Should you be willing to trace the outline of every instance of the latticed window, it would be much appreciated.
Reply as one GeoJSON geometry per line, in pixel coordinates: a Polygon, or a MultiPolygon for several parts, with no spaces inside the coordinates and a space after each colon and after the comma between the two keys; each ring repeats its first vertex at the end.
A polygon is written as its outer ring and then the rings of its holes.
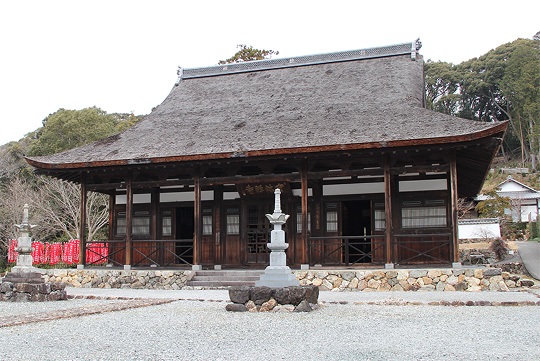
{"type": "Polygon", "coordinates": [[[410,201],[404,201],[402,204],[401,217],[402,215],[402,228],[428,228],[447,227],[447,208],[444,200],[412,200],[410,201]]]}
{"type": "Polygon", "coordinates": [[[385,210],[383,209],[375,209],[374,212],[374,225],[375,231],[384,231],[386,228],[385,210]]]}
{"type": "MultiPolygon", "coordinates": [[[[132,235],[150,235],[150,211],[135,211],[133,215],[132,222],[132,235]]],[[[126,212],[119,212],[117,216],[116,223],[116,235],[126,235],[126,212]]]]}
{"type": "Polygon", "coordinates": [[[240,221],[239,210],[236,208],[228,208],[227,211],[226,222],[227,234],[239,234],[240,232],[240,221]]]}
{"type": "MultiPolygon", "coordinates": [[[[297,220],[297,227],[296,225],[297,232],[298,234],[302,233],[302,213],[300,212],[298,212],[296,216],[297,220]]],[[[308,220],[307,218],[308,224],[308,228],[307,226],[309,233],[311,230],[311,215],[312,214],[308,213],[308,220]]]]}
{"type": "Polygon", "coordinates": [[[203,210],[202,223],[202,234],[206,236],[208,235],[212,235],[213,231],[212,216],[211,212],[213,211],[210,209],[205,209],[203,210]]]}
{"type": "Polygon", "coordinates": [[[162,236],[172,236],[172,211],[167,210],[169,211],[163,211],[162,214],[162,236]]]}
{"type": "Polygon", "coordinates": [[[338,215],[337,204],[329,204],[327,205],[326,218],[326,231],[329,232],[338,232],[338,215]]]}
{"type": "Polygon", "coordinates": [[[132,231],[133,235],[149,235],[150,233],[150,213],[147,211],[138,211],[134,212],[133,220],[133,224],[132,231]]]}

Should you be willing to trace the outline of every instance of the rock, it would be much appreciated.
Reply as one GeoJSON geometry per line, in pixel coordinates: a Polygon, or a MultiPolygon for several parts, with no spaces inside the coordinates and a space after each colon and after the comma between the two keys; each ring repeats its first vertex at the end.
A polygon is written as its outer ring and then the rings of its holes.
{"type": "Polygon", "coordinates": [[[407,280],[409,277],[409,273],[408,271],[400,270],[398,271],[397,272],[397,277],[396,277],[398,281],[400,281],[407,280]]]}
{"type": "Polygon", "coordinates": [[[456,290],[452,285],[448,284],[447,284],[444,289],[444,291],[456,291],[456,290]]]}
{"type": "Polygon", "coordinates": [[[262,304],[259,310],[261,312],[267,312],[272,310],[278,304],[276,300],[273,298],[270,299],[270,300],[262,304]]]}
{"type": "Polygon", "coordinates": [[[429,270],[427,274],[427,277],[431,278],[431,279],[442,276],[442,271],[440,270],[429,270]]]}
{"type": "Polygon", "coordinates": [[[355,278],[356,275],[355,272],[349,271],[345,271],[341,273],[342,278],[345,280],[350,282],[351,281],[355,278]]]}
{"type": "Polygon", "coordinates": [[[376,289],[381,285],[381,281],[374,279],[370,279],[367,285],[368,287],[372,289],[376,289]]]}
{"type": "Polygon", "coordinates": [[[394,285],[391,289],[391,291],[404,291],[403,286],[402,288],[401,284],[397,283],[399,284],[394,285]]]}
{"type": "Polygon", "coordinates": [[[435,286],[432,284],[428,284],[423,286],[418,289],[419,293],[421,291],[435,291],[435,286]]]}
{"type": "Polygon", "coordinates": [[[455,284],[454,287],[456,291],[464,291],[466,290],[468,286],[466,282],[459,282],[455,284]]]}
{"type": "Polygon", "coordinates": [[[444,282],[440,282],[440,280],[436,285],[435,287],[437,291],[444,291],[445,289],[446,284],[444,282]]]}
{"type": "Polygon", "coordinates": [[[396,279],[398,278],[389,278],[387,281],[388,284],[392,287],[399,283],[400,282],[396,279]]]}
{"type": "Polygon", "coordinates": [[[357,279],[356,277],[352,279],[349,284],[349,288],[354,289],[356,289],[358,286],[359,282],[358,277],[357,279]]]}
{"type": "Polygon", "coordinates": [[[304,300],[301,302],[295,307],[294,312],[308,312],[312,311],[312,309],[308,302],[305,300],[304,300]]]}
{"type": "Polygon", "coordinates": [[[132,285],[131,283],[131,288],[136,289],[142,289],[144,288],[141,282],[139,281],[135,281],[132,285]]]}
{"type": "Polygon", "coordinates": [[[522,288],[523,287],[530,287],[534,286],[534,281],[526,279],[521,279],[519,282],[522,288]]]}
{"type": "Polygon", "coordinates": [[[433,283],[433,282],[432,278],[428,277],[424,277],[422,278],[424,285],[428,285],[433,283]]]}
{"type": "Polygon", "coordinates": [[[467,282],[469,286],[475,286],[475,287],[480,285],[480,280],[478,278],[472,277],[465,277],[465,281],[467,282]]]}
{"type": "Polygon", "coordinates": [[[479,286],[469,286],[467,290],[469,292],[476,292],[481,291],[481,287],[479,286]]]}
{"type": "Polygon", "coordinates": [[[397,278],[398,274],[398,272],[396,271],[387,271],[386,274],[386,278],[388,279],[392,279],[397,278]]]}
{"type": "Polygon", "coordinates": [[[483,277],[483,273],[482,269],[475,269],[474,272],[474,276],[475,278],[482,279],[483,277]]]}
{"type": "Polygon", "coordinates": [[[313,285],[318,287],[322,285],[323,280],[319,278],[315,278],[312,283],[313,285]]]}
{"type": "Polygon", "coordinates": [[[483,269],[483,273],[484,277],[498,276],[502,274],[502,272],[500,268],[488,268],[484,270],[483,269]]]}
{"type": "Polygon", "coordinates": [[[391,286],[386,282],[382,283],[381,283],[379,287],[378,286],[377,291],[389,291],[391,290],[391,286]]]}
{"type": "Polygon", "coordinates": [[[245,304],[250,298],[250,287],[248,286],[233,286],[229,288],[229,297],[232,302],[239,304],[245,304]]]}
{"type": "MultiPolygon", "coordinates": [[[[297,305],[306,298],[306,287],[294,286],[288,287],[275,289],[274,297],[277,302],[281,304],[288,304],[297,305]]],[[[318,298],[318,293],[317,296],[318,298]]]]}
{"type": "Polygon", "coordinates": [[[13,291],[14,286],[13,283],[9,282],[4,282],[0,283],[0,293],[5,293],[13,291]]]}
{"type": "Polygon", "coordinates": [[[266,302],[270,300],[271,297],[272,299],[273,290],[270,288],[266,286],[258,286],[256,287],[251,287],[249,294],[249,299],[255,301],[253,302],[257,305],[261,305],[266,302]]]}
{"type": "Polygon", "coordinates": [[[333,289],[333,285],[329,281],[325,279],[326,280],[323,280],[321,287],[324,287],[325,290],[331,290],[333,289]]]}
{"type": "Polygon", "coordinates": [[[455,286],[459,281],[457,277],[453,275],[449,277],[448,278],[446,281],[447,284],[450,285],[455,286]]]}
{"type": "Polygon", "coordinates": [[[249,300],[245,305],[247,310],[249,311],[253,311],[252,310],[257,308],[256,304],[251,300],[249,300]]]}
{"type": "Polygon", "coordinates": [[[278,305],[271,311],[276,312],[292,312],[295,310],[295,306],[291,305],[278,305]]]}
{"type": "Polygon", "coordinates": [[[232,312],[246,312],[247,310],[246,306],[242,304],[234,303],[226,305],[226,310],[232,312]]]}
{"type": "Polygon", "coordinates": [[[509,279],[508,279],[504,281],[508,288],[515,288],[516,286],[516,282],[513,281],[509,279]]]}
{"type": "Polygon", "coordinates": [[[409,273],[409,277],[412,278],[419,278],[427,276],[427,270],[411,270],[409,273]]]}
{"type": "Polygon", "coordinates": [[[363,280],[363,279],[358,282],[358,284],[357,289],[361,291],[365,290],[368,286],[368,282],[364,281],[366,280],[363,280]]]}
{"type": "Polygon", "coordinates": [[[306,286],[308,287],[303,287],[305,290],[305,299],[311,304],[316,304],[318,303],[319,291],[318,287],[310,286],[306,286]]]}

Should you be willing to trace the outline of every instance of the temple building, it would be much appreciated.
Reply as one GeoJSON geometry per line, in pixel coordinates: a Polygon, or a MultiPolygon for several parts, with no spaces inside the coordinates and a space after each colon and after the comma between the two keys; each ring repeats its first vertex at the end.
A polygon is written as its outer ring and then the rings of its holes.
{"type": "MultiPolygon", "coordinates": [[[[445,265],[458,261],[457,214],[457,197],[475,197],[479,192],[506,130],[506,122],[489,123],[463,119],[425,109],[423,59],[419,52],[419,41],[383,47],[179,70],[178,80],[165,100],[140,122],[123,132],[106,139],[53,155],[27,159],[41,173],[82,185],[81,210],[85,209],[87,191],[110,194],[109,253],[107,263],[127,268],[140,266],[226,268],[264,268],[268,263],[269,223],[264,214],[272,213],[275,188],[282,189],[282,211],[291,216],[285,226],[288,264],[294,267],[308,264],[312,267],[396,267],[411,265],[445,265]]],[[[81,264],[90,265],[83,257],[81,264]]]]}

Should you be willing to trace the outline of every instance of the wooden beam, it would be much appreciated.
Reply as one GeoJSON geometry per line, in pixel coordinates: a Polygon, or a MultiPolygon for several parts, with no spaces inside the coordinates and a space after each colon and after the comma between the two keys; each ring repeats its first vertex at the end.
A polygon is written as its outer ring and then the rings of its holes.
{"type": "Polygon", "coordinates": [[[386,158],[385,156],[384,171],[385,197],[385,223],[386,227],[385,232],[385,250],[386,248],[385,261],[387,263],[393,263],[392,256],[392,246],[393,228],[392,205],[392,178],[388,156],[386,158]]]}
{"type": "Polygon", "coordinates": [[[133,195],[132,180],[132,176],[130,173],[126,182],[127,199],[126,200],[126,235],[125,243],[126,241],[125,252],[125,265],[132,265],[132,229],[133,207],[133,195]]]}
{"type": "Polygon", "coordinates": [[[302,213],[301,211],[302,234],[301,255],[300,260],[302,264],[307,264],[308,240],[308,168],[307,161],[303,160],[301,168],[301,193],[302,213]]]}
{"type": "Polygon", "coordinates": [[[452,233],[452,262],[459,262],[459,249],[458,226],[458,197],[457,174],[457,170],[456,153],[452,152],[451,156],[450,173],[450,180],[449,178],[450,186],[451,221],[452,233]]]}
{"type": "Polygon", "coordinates": [[[87,214],[86,210],[87,204],[86,174],[83,172],[81,175],[81,188],[80,211],[79,234],[79,265],[86,265],[86,228],[87,214]]]}

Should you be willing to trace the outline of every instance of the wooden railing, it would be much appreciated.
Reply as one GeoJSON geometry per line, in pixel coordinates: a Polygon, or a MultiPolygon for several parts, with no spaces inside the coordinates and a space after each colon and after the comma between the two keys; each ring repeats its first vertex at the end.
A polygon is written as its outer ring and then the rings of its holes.
{"type": "Polygon", "coordinates": [[[436,263],[445,264],[450,262],[450,257],[452,250],[452,233],[439,233],[437,234],[395,234],[393,244],[398,255],[396,264],[429,263],[436,263]],[[401,257],[400,254],[405,254],[406,256],[401,257]]]}
{"type": "Polygon", "coordinates": [[[163,267],[169,266],[173,264],[178,265],[185,265],[189,266],[193,264],[193,239],[182,239],[178,240],[132,240],[132,246],[133,254],[142,256],[139,261],[133,264],[134,267],[145,263],[149,263],[152,265],[163,267]]]}
{"type": "Polygon", "coordinates": [[[369,236],[343,236],[311,237],[308,238],[308,261],[310,265],[334,265],[349,266],[357,264],[384,264],[385,246],[384,235],[373,235],[369,236]]]}
{"type": "Polygon", "coordinates": [[[85,246],[88,252],[98,256],[98,258],[92,262],[87,262],[86,265],[94,265],[99,264],[105,261],[110,264],[114,264],[120,266],[124,264],[115,260],[115,256],[121,252],[125,251],[125,240],[107,240],[106,243],[108,247],[108,251],[107,255],[103,255],[97,250],[103,247],[98,244],[88,243],[85,246]]]}

